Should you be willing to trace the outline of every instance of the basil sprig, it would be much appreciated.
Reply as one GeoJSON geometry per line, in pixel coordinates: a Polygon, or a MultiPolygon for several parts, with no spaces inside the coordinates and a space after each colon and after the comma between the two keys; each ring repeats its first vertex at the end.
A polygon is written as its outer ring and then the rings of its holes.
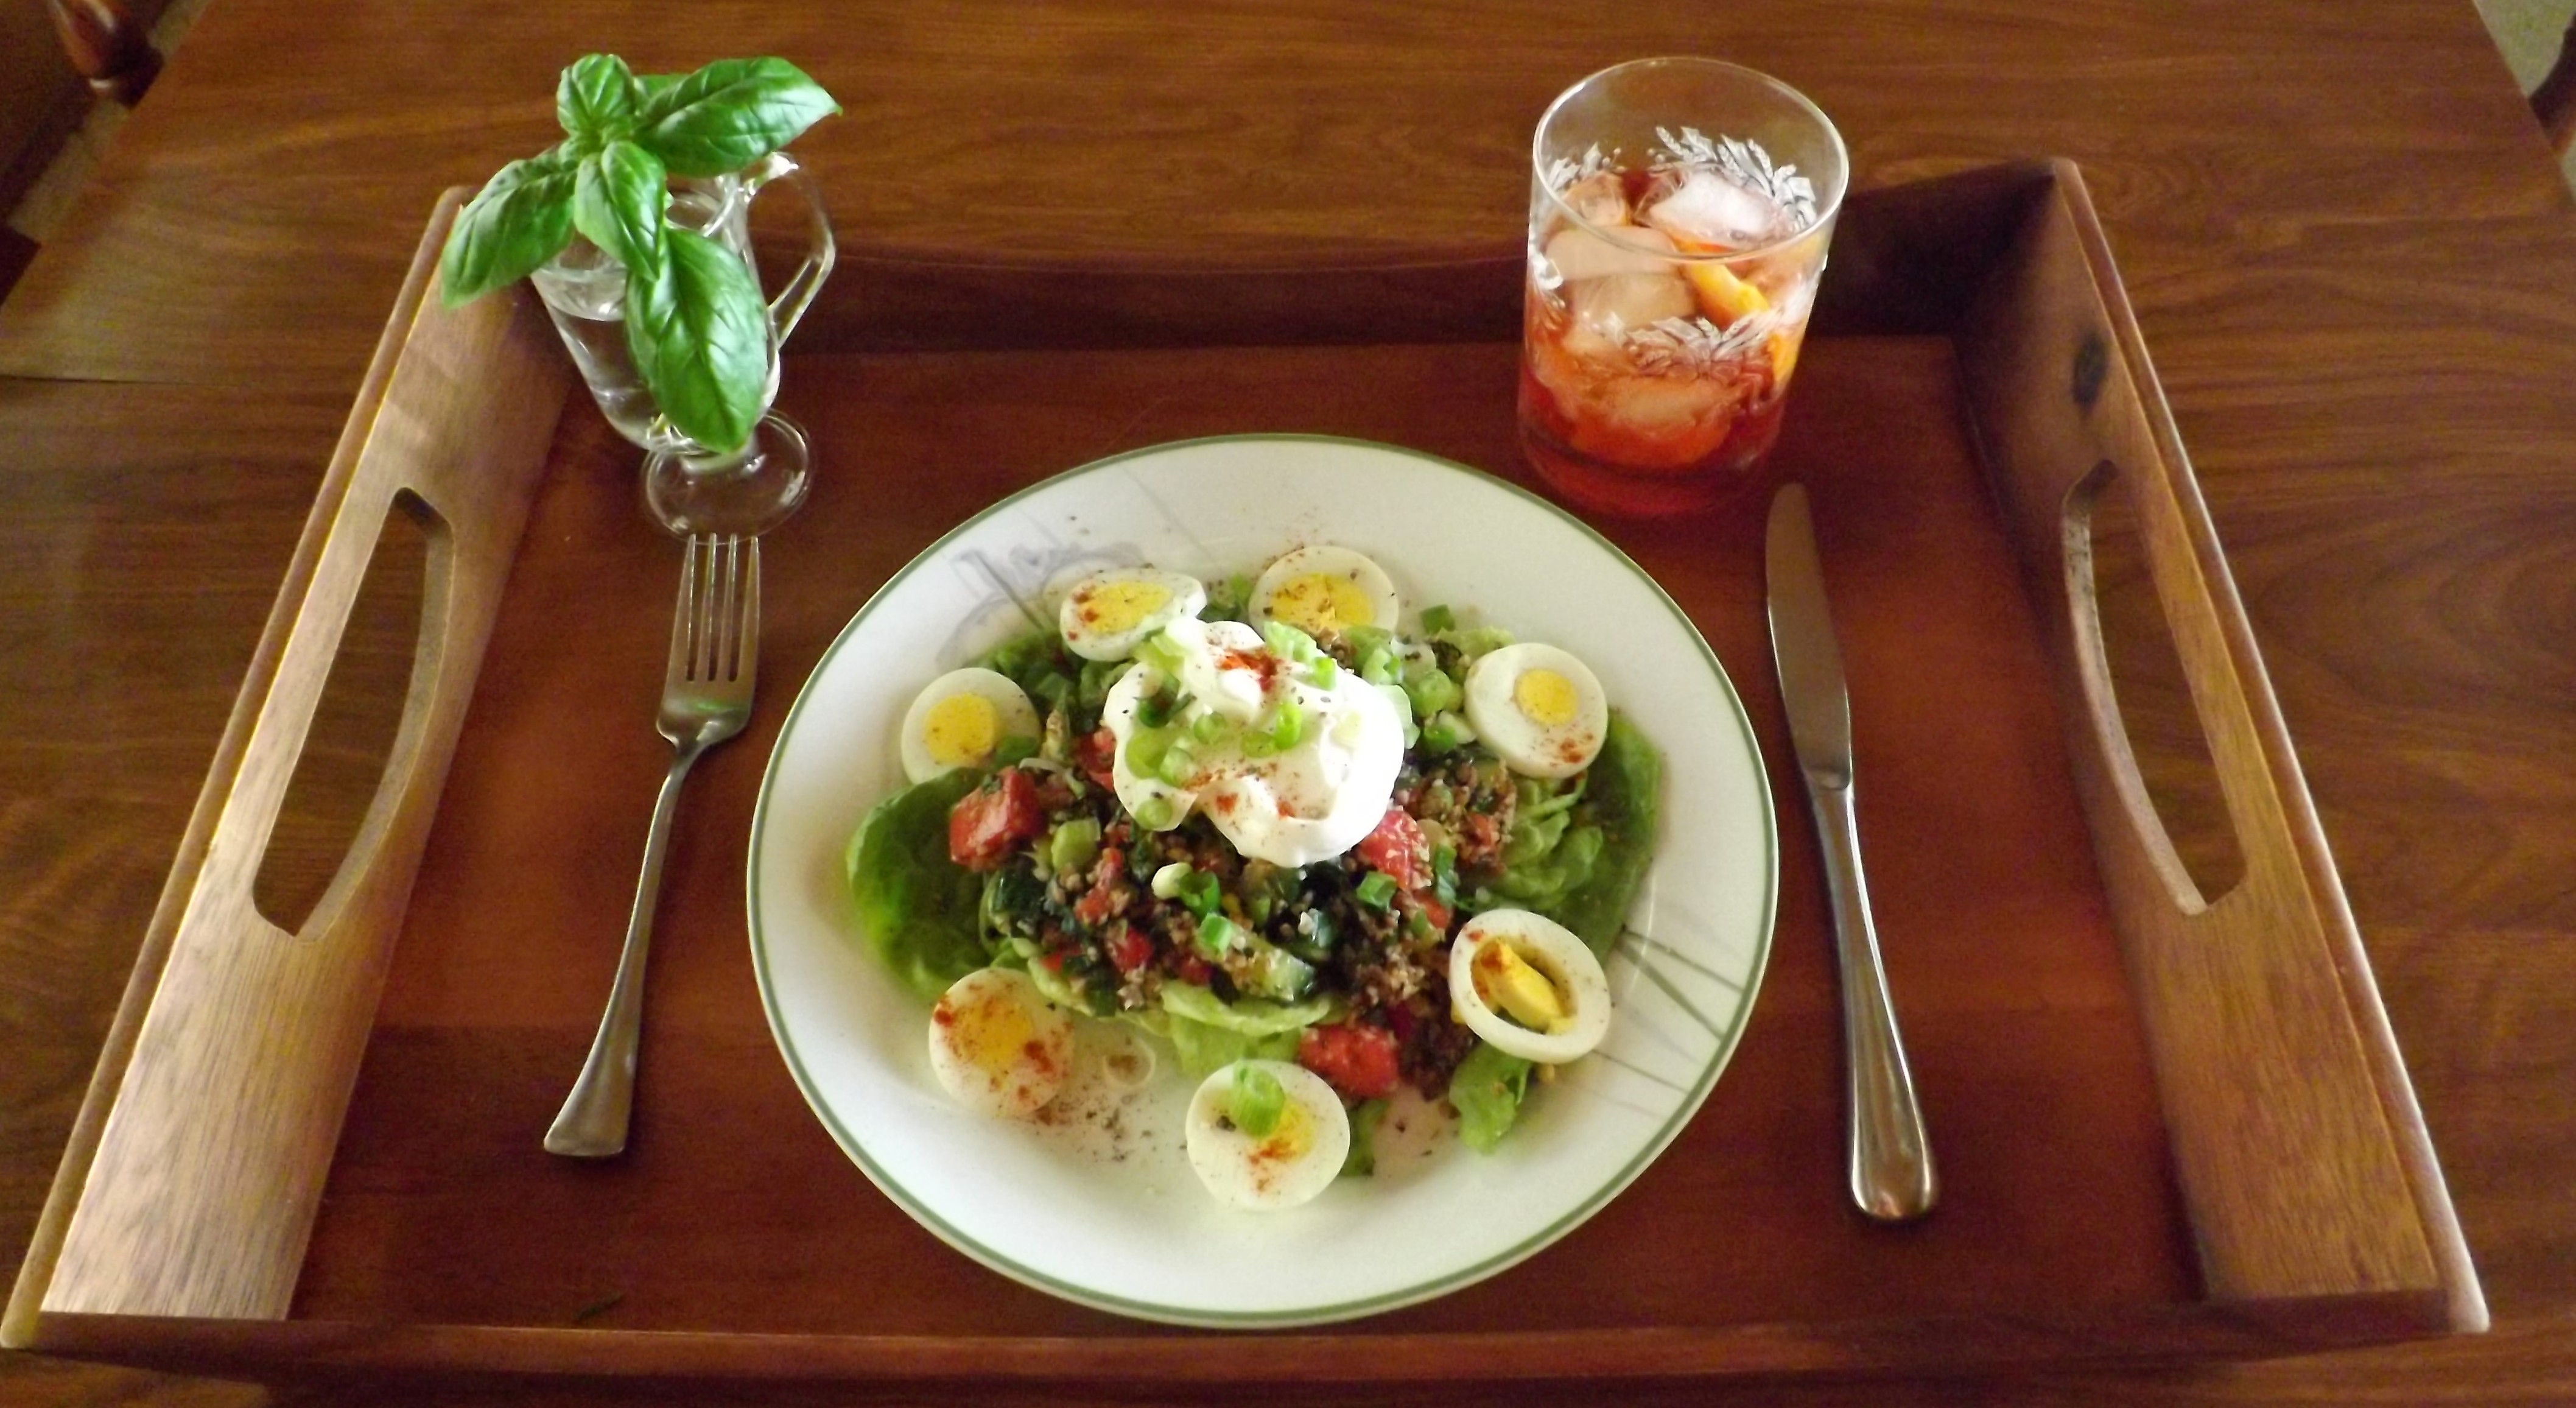
{"type": "Polygon", "coordinates": [[[543,154],[504,166],[459,214],[440,257],[443,300],[451,307],[517,281],[559,254],[577,230],[627,269],[625,335],[639,373],[673,427],[714,451],[731,451],[747,442],[767,395],[769,326],[756,279],[743,261],[711,238],[667,224],[670,176],[710,177],[736,171],[784,146],[840,106],[796,66],[777,58],[719,60],[687,75],[636,75],[615,55],[593,54],[563,70],[555,100],[565,140],[543,154]]]}

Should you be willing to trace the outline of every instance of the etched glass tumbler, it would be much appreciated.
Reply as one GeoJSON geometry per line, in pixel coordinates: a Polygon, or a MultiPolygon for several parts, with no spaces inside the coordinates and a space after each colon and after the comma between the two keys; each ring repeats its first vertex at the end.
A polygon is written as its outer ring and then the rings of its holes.
{"type": "Polygon", "coordinates": [[[1554,488],[1587,507],[1628,515],[1689,511],[1745,495],[1779,432],[1782,411],[1847,178],[1847,153],[1829,119],[1802,95],[1764,74],[1709,59],[1659,58],[1617,65],[1576,83],[1545,112],[1534,138],[1519,424],[1525,453],[1554,488]]]}

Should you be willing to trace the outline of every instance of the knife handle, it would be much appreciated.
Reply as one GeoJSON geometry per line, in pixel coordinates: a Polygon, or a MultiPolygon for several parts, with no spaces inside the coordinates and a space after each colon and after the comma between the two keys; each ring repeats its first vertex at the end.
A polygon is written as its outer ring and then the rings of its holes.
{"type": "Polygon", "coordinates": [[[1884,976],[1861,863],[1852,788],[1848,781],[1829,782],[1808,776],[1835,928],[1846,1047],[1849,1189],[1861,1212],[1878,1221],[1906,1221],[1930,1211],[1937,1198],[1937,1184],[1921,1113],[1884,976]]]}

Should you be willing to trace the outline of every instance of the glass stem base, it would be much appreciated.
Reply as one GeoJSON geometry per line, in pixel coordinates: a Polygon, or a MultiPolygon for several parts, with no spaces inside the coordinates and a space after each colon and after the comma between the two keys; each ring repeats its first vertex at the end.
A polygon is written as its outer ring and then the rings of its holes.
{"type": "Polygon", "coordinates": [[[743,454],[720,461],[684,457],[664,452],[648,452],[643,471],[644,501],[650,517],[675,536],[760,536],[792,516],[801,506],[810,488],[811,452],[807,435],[795,422],[773,411],[763,416],[743,454]]]}

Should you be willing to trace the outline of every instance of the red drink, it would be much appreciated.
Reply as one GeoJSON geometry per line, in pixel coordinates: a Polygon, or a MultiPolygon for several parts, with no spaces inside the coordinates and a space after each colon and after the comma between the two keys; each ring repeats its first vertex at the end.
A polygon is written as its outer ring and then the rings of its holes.
{"type": "MultiPolygon", "coordinates": [[[[1533,200],[1519,411],[1523,448],[1544,477],[1571,500],[1609,512],[1647,514],[1701,509],[1750,489],[1780,429],[1785,396],[1822,268],[1833,210],[1794,165],[1777,165],[1759,144],[1657,125],[1634,162],[1594,140],[1577,156],[1548,157],[1552,127],[1600,128],[1612,113],[1573,111],[1595,86],[1637,70],[1667,88],[1680,81],[1751,82],[1796,98],[1761,76],[1704,61],[1666,60],[1614,68],[1567,93],[1542,124],[1533,200]]],[[[1839,197],[1840,142],[1807,106],[1833,151],[1832,197],[1839,197]]]]}

